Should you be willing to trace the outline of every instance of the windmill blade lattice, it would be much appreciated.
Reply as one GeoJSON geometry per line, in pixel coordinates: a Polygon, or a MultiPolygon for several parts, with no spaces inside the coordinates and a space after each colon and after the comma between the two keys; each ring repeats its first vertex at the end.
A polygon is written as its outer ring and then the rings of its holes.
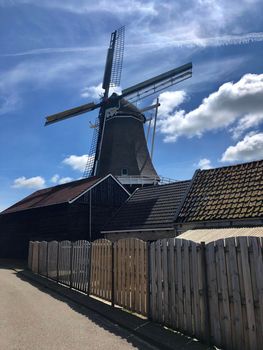
{"type": "Polygon", "coordinates": [[[112,68],[110,86],[114,87],[115,86],[120,86],[121,75],[122,69],[124,50],[125,29],[125,27],[123,26],[117,30],[116,37],[115,47],[114,51],[112,68]]]}
{"type": "Polygon", "coordinates": [[[83,173],[83,178],[89,177],[93,175],[92,174],[94,163],[94,159],[97,145],[99,130],[99,117],[97,117],[95,121],[95,125],[94,129],[91,143],[90,148],[88,159],[83,173]]]}

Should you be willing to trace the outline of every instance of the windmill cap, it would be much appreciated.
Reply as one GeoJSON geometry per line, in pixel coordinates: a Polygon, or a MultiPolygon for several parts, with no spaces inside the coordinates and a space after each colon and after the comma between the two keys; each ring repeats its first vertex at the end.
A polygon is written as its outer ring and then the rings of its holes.
{"type": "MultiPolygon", "coordinates": [[[[127,100],[123,98],[119,101],[120,106],[116,114],[118,116],[130,116],[135,117],[144,123],[146,120],[145,116],[144,115],[135,105],[131,103],[127,100]]],[[[115,93],[114,93],[110,96],[110,100],[113,100],[119,96],[115,93]]]]}

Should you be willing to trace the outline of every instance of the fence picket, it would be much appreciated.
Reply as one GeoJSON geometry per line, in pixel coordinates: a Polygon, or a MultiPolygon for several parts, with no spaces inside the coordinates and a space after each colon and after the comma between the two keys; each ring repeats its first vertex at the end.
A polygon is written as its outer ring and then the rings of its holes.
{"type": "Polygon", "coordinates": [[[258,350],[260,350],[260,344],[263,344],[263,277],[262,279],[263,273],[263,268],[262,245],[262,239],[253,237],[250,237],[250,244],[253,250],[253,261],[251,262],[251,266],[253,263],[254,274],[255,272],[255,278],[257,293],[257,301],[255,309],[258,315],[258,321],[256,322],[257,328],[258,346],[258,350]]]}
{"type": "Polygon", "coordinates": [[[215,253],[215,249],[214,242],[210,242],[206,247],[207,274],[208,282],[208,291],[209,297],[211,329],[212,334],[211,335],[212,340],[215,345],[220,346],[221,342],[221,331],[219,317],[218,292],[217,279],[216,266],[215,253]],[[217,317],[214,316],[217,315],[217,317]]]}
{"type": "Polygon", "coordinates": [[[248,328],[248,329],[250,349],[252,350],[257,348],[256,331],[255,333],[256,328],[255,319],[254,308],[254,304],[251,285],[251,276],[249,263],[248,256],[248,245],[247,238],[245,237],[239,237],[238,240],[240,245],[242,262],[242,267],[243,277],[246,282],[244,285],[247,314],[248,328]]]}

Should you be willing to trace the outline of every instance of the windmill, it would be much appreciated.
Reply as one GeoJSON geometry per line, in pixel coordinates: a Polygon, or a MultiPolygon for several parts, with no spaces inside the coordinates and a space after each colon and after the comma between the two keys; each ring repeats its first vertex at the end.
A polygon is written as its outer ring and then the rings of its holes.
{"type": "Polygon", "coordinates": [[[124,184],[135,185],[150,184],[155,183],[158,176],[152,162],[147,146],[144,130],[144,124],[146,120],[143,112],[151,108],[158,108],[158,103],[143,110],[139,110],[133,103],[134,103],[191,77],[192,75],[192,64],[189,63],[161,74],[125,89],[124,89],[120,95],[114,93],[109,96],[110,87],[120,86],[124,48],[124,42],[125,30],[123,26],[111,34],[107,56],[102,87],[105,92],[98,103],[93,102],[58,113],[46,117],[46,126],[56,122],[98,109],[99,113],[92,127],[94,128],[89,157],[83,177],[96,176],[104,176],[110,173],[116,176],[124,184]]]}

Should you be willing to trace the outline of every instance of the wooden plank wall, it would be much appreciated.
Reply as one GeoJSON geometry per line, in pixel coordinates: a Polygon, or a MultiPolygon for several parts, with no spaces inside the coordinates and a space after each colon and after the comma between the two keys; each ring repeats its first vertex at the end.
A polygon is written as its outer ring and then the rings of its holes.
{"type": "Polygon", "coordinates": [[[111,302],[112,294],[112,243],[105,239],[100,239],[92,242],[91,265],[90,288],[90,294],[106,300],[111,302]]]}
{"type": "Polygon", "coordinates": [[[141,240],[132,238],[134,239],[123,239],[114,243],[114,292],[115,294],[114,303],[138,314],[147,315],[147,296],[148,267],[147,252],[147,243],[141,240]]]}

